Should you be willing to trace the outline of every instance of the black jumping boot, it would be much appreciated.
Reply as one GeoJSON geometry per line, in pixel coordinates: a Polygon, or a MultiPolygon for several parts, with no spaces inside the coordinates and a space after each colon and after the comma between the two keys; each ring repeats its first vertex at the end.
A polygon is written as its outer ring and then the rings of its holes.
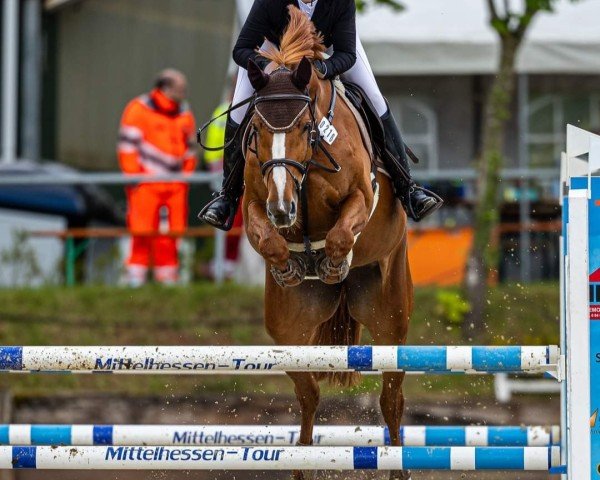
{"type": "Polygon", "coordinates": [[[243,133],[239,125],[228,116],[227,119],[225,133],[225,143],[223,163],[223,181],[221,190],[216,194],[215,198],[208,203],[201,211],[198,216],[202,220],[221,230],[228,231],[231,229],[243,190],[244,164],[245,163],[241,146],[243,133]]]}
{"type": "Polygon", "coordinates": [[[392,179],[396,195],[400,200],[409,217],[418,222],[442,206],[443,200],[436,194],[416,184],[411,177],[409,164],[403,140],[396,122],[390,109],[381,117],[384,128],[386,152],[383,156],[385,166],[392,179]]]}

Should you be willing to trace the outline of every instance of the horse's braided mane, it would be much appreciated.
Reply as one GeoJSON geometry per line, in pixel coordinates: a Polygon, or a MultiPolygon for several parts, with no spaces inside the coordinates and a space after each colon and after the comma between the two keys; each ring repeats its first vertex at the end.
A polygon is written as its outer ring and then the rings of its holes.
{"type": "Polygon", "coordinates": [[[301,60],[305,57],[311,60],[323,58],[323,53],[326,50],[323,42],[323,36],[317,32],[314,23],[297,7],[291,4],[288,9],[290,20],[282,36],[280,43],[280,47],[270,46],[265,49],[258,49],[257,52],[263,57],[277,64],[291,69],[299,64],[301,60]]]}

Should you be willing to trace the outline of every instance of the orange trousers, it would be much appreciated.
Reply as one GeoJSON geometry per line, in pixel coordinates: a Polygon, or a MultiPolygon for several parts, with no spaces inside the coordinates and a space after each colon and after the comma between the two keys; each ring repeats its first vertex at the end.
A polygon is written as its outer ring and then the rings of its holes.
{"type": "Polygon", "coordinates": [[[126,263],[129,275],[137,277],[142,284],[148,270],[152,266],[154,270],[154,277],[160,282],[175,282],[178,277],[178,265],[177,238],[162,235],[152,236],[140,236],[135,233],[147,234],[160,231],[161,211],[164,207],[168,212],[168,232],[182,232],[187,228],[188,206],[187,200],[189,185],[181,183],[155,183],[153,184],[141,184],[137,186],[127,188],[127,198],[128,204],[127,219],[128,227],[132,235],[131,242],[131,251],[126,263]]]}

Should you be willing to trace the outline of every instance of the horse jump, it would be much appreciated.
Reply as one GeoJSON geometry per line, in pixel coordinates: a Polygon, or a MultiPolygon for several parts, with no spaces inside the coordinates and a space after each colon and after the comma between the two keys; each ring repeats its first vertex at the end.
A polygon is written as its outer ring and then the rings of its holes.
{"type": "MultiPolygon", "coordinates": [[[[562,474],[569,480],[591,480],[595,478],[600,459],[600,451],[595,427],[600,401],[600,372],[595,362],[600,347],[600,294],[600,265],[595,257],[590,260],[590,248],[600,248],[600,209],[593,209],[600,204],[600,178],[592,177],[590,172],[600,167],[600,137],[569,125],[567,154],[563,171],[563,224],[561,292],[561,339],[560,352],[553,347],[507,347],[496,351],[483,346],[484,357],[479,357],[477,347],[409,347],[395,347],[383,350],[333,346],[320,348],[331,351],[335,364],[327,365],[317,359],[303,357],[299,367],[331,372],[382,368],[402,372],[404,368],[431,372],[440,369],[448,372],[478,369],[482,371],[548,371],[562,382],[562,409],[559,446],[482,447],[478,446],[301,446],[117,446],[0,446],[0,468],[75,469],[178,469],[319,470],[376,469],[398,471],[410,469],[477,470],[545,470],[562,474]],[[519,356],[508,351],[518,348],[519,356]],[[580,158],[588,155],[588,164],[580,158]],[[491,355],[492,350],[503,355],[491,355]]],[[[147,347],[4,347],[0,352],[0,370],[25,372],[44,371],[95,371],[97,359],[122,358],[125,349],[134,348],[129,353],[147,355],[147,347]],[[46,358],[39,355],[49,348],[46,358]]],[[[162,360],[184,359],[190,352],[184,347],[149,347],[166,356],[162,360]],[[175,352],[182,348],[179,358],[175,352]]],[[[215,350],[200,350],[211,357],[192,356],[193,361],[211,360],[231,371],[231,352],[226,349],[224,357],[215,359],[215,350]]],[[[160,369],[124,368],[123,373],[161,373],[160,369]]],[[[291,368],[288,346],[277,360],[291,368]]],[[[400,440],[401,432],[399,427],[393,436],[400,440]]],[[[248,370],[234,369],[238,373],[252,373],[248,370]]],[[[28,427],[18,427],[21,436],[28,427]]],[[[271,359],[280,353],[270,351],[271,359]]],[[[192,373],[208,373],[205,369],[192,373]]]]}

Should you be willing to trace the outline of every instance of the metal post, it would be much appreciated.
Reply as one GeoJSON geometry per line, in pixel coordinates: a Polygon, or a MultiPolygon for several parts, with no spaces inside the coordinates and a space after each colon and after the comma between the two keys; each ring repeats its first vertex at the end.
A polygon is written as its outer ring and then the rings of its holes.
{"type": "Polygon", "coordinates": [[[41,52],[42,48],[41,41],[41,0],[22,0],[23,10],[23,51],[22,55],[21,96],[20,152],[22,157],[29,160],[39,161],[41,148],[41,92],[42,70],[41,52]]]}
{"type": "Polygon", "coordinates": [[[16,160],[17,132],[18,75],[19,13],[19,0],[3,0],[2,69],[2,141],[3,147],[2,162],[6,164],[12,163],[16,160]]]}
{"type": "MultiPolygon", "coordinates": [[[[520,270],[521,281],[528,284],[531,280],[531,234],[529,228],[531,223],[530,214],[530,206],[529,192],[530,182],[526,179],[520,179],[519,186],[521,193],[519,200],[520,226],[521,224],[519,246],[520,270]]],[[[518,107],[519,149],[518,156],[520,169],[526,169],[529,167],[529,156],[527,140],[529,129],[529,78],[527,74],[520,74],[518,80],[518,107]]]]}

